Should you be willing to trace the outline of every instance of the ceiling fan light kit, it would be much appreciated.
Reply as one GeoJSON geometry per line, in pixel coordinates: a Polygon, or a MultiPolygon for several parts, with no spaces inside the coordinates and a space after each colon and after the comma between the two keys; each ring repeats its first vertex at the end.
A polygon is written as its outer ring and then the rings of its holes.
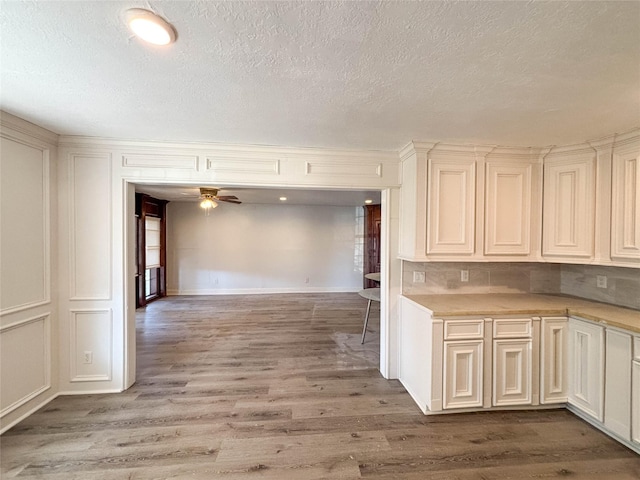
{"type": "Polygon", "coordinates": [[[165,20],[156,14],[150,11],[136,8],[127,10],[126,15],[126,22],[130,30],[139,38],[146,42],[156,45],[162,46],[171,44],[176,41],[176,34],[174,28],[165,20]]]}
{"type": "Polygon", "coordinates": [[[218,195],[219,189],[215,188],[208,188],[200,187],[200,199],[201,197],[200,207],[204,209],[207,215],[211,209],[218,207],[218,202],[224,202],[237,204],[241,204],[237,197],[228,195],[220,196],[218,195]]]}

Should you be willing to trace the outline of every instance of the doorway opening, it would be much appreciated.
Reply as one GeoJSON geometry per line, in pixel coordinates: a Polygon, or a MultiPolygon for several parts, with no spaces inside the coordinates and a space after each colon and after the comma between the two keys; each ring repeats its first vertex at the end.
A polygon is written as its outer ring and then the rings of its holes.
{"type": "MultiPolygon", "coordinates": [[[[165,285],[162,295],[172,296],[186,294],[172,291],[172,284],[167,280],[178,270],[178,266],[183,269],[181,275],[185,273],[184,267],[188,262],[179,265],[175,264],[175,254],[170,251],[172,247],[172,236],[171,229],[176,227],[172,223],[175,218],[183,218],[182,214],[185,207],[184,199],[174,196],[183,194],[178,193],[178,189],[183,188],[197,189],[199,187],[188,185],[184,187],[173,185],[158,185],[136,184],[131,183],[130,192],[137,191],[136,193],[146,195],[153,199],[164,201],[165,213],[164,217],[166,222],[164,234],[168,237],[165,242],[169,250],[160,263],[160,272],[164,275],[165,285]]],[[[319,197],[329,198],[331,203],[341,196],[335,193],[358,195],[362,196],[362,202],[358,208],[363,212],[363,205],[366,194],[371,192],[344,190],[295,189],[285,188],[279,190],[275,188],[265,188],[259,189],[235,185],[228,188],[229,192],[239,197],[246,205],[241,206],[236,205],[215,209],[218,213],[224,211],[226,207],[228,212],[233,212],[234,217],[238,218],[238,222],[251,220],[245,215],[246,211],[242,208],[258,210],[252,201],[246,201],[253,195],[255,190],[260,190],[260,194],[268,194],[278,199],[282,196],[286,196],[290,199],[295,196],[295,192],[303,192],[314,199],[313,203],[317,203],[319,197]]],[[[382,280],[382,287],[389,288],[385,285],[387,276],[385,263],[388,256],[384,255],[384,250],[388,248],[385,238],[384,214],[385,208],[383,197],[386,198],[382,191],[372,191],[377,195],[376,204],[383,204],[377,208],[381,213],[373,224],[375,233],[373,243],[377,250],[373,257],[379,259],[373,262],[367,261],[369,265],[374,265],[373,269],[381,273],[382,280]]],[[[367,345],[370,339],[376,343],[375,347],[380,356],[380,369],[386,377],[388,349],[387,343],[388,327],[384,325],[388,320],[388,309],[386,301],[387,293],[381,292],[382,299],[377,309],[373,309],[372,314],[378,314],[381,319],[379,328],[380,332],[379,336],[374,334],[367,337],[367,345]]],[[[208,241],[211,249],[220,250],[221,244],[225,241],[240,244],[246,239],[242,236],[236,235],[227,229],[221,227],[215,236],[198,235],[197,231],[190,230],[192,239],[200,239],[203,243],[208,241]]],[[[133,327],[133,331],[129,327],[128,342],[130,355],[135,355],[135,308],[128,310],[133,314],[128,317],[129,326],[133,327]]],[[[361,270],[359,274],[359,284],[350,290],[333,289],[336,293],[343,291],[358,292],[363,286],[365,271],[361,270]]],[[[138,265],[137,275],[135,283],[138,294],[131,298],[140,298],[141,284],[139,273],[141,270],[138,265]]],[[[219,292],[213,291],[198,292],[198,294],[210,294],[245,293],[240,291],[233,291],[229,289],[225,290],[219,292]]],[[[217,222],[216,216],[211,215],[205,218],[203,213],[199,211],[199,221],[217,222]]],[[[259,287],[246,293],[277,293],[267,288],[261,292],[259,287]]],[[[129,367],[127,368],[128,376],[131,385],[135,376],[129,367]]],[[[252,236],[252,240],[257,244],[264,240],[259,236],[252,236]]],[[[147,293],[153,294],[153,290],[148,290],[145,283],[144,293],[146,298],[147,293]]],[[[322,285],[314,293],[329,292],[331,290],[322,290],[322,285]]],[[[267,254],[262,256],[268,260],[273,260],[273,255],[267,254]]],[[[190,200],[196,210],[198,206],[197,200],[190,200]]],[[[223,278],[219,276],[218,280],[222,287],[223,278]]],[[[272,203],[271,208],[275,205],[281,205],[278,201],[272,203]]],[[[313,237],[313,232],[309,231],[305,234],[313,237]]],[[[369,325],[377,325],[376,319],[369,325]]],[[[360,342],[360,332],[358,332],[358,345],[360,342]]],[[[367,251],[368,257],[372,257],[366,249],[362,253],[367,251]]],[[[365,322],[363,314],[360,322],[365,322]]],[[[150,281],[157,281],[151,276],[150,281]]],[[[313,292],[313,289],[305,290],[301,290],[313,292]]],[[[352,265],[353,263],[353,250],[352,252],[352,265]]],[[[213,274],[207,274],[210,278],[213,274]]],[[[290,246],[294,243],[289,241],[290,246]]],[[[286,288],[282,289],[287,292],[286,288]]]]}

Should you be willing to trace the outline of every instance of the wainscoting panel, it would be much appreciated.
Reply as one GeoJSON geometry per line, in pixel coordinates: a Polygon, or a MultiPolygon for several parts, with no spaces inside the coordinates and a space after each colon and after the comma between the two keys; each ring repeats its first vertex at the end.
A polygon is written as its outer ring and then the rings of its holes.
{"type": "Polygon", "coordinates": [[[112,215],[111,184],[111,154],[95,154],[93,155],[72,155],[69,174],[70,208],[69,236],[70,240],[70,295],[72,300],[110,300],[111,294],[112,237],[111,219],[112,215]]]}
{"type": "Polygon", "coordinates": [[[280,174],[280,160],[276,159],[266,159],[256,158],[242,159],[231,157],[224,157],[217,156],[213,157],[207,157],[207,170],[220,174],[272,175],[276,176],[280,174]]]}
{"type": "Polygon", "coordinates": [[[147,154],[124,154],[122,157],[122,163],[123,167],[146,168],[156,168],[186,170],[197,170],[198,160],[198,156],[186,155],[169,155],[147,154]]]}
{"type": "Polygon", "coordinates": [[[345,177],[374,178],[378,179],[382,177],[382,163],[376,162],[352,162],[346,161],[342,162],[330,162],[319,160],[310,160],[305,163],[305,172],[307,176],[320,176],[324,178],[330,178],[341,179],[345,177]]]}
{"type": "Polygon", "coordinates": [[[70,371],[71,382],[110,381],[112,374],[112,313],[111,309],[96,310],[71,310],[70,325],[70,350],[71,354],[70,371]]]}
{"type": "Polygon", "coordinates": [[[0,417],[14,410],[51,387],[50,315],[46,314],[38,317],[26,319],[4,327],[0,331],[0,376],[2,380],[3,387],[0,391],[0,417]]]}
{"type": "Polygon", "coordinates": [[[1,148],[0,175],[0,201],[2,221],[0,262],[3,266],[0,270],[0,310],[3,315],[22,310],[46,303],[50,300],[49,282],[50,276],[50,201],[48,177],[49,173],[49,150],[14,139],[10,139],[3,135],[1,148]]]}

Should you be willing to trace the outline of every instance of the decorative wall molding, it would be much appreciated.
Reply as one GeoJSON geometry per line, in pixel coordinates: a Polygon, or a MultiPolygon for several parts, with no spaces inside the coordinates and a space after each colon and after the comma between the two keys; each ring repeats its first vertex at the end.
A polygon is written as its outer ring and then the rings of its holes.
{"type": "MultiPolygon", "coordinates": [[[[28,392],[8,405],[2,407],[0,411],[0,417],[3,417],[51,388],[51,367],[52,363],[51,342],[51,322],[50,311],[46,313],[17,321],[5,326],[0,327],[0,336],[5,335],[9,332],[23,329],[37,322],[42,322],[42,340],[43,348],[42,355],[43,363],[42,367],[43,381],[42,385],[37,386],[34,390],[28,392]]],[[[24,352],[29,354],[30,358],[34,356],[37,352],[24,352]]]]}
{"type": "Polygon", "coordinates": [[[184,170],[197,170],[198,164],[198,156],[182,155],[161,155],[150,153],[146,154],[142,153],[126,153],[122,155],[122,166],[126,168],[158,168],[184,170]]]}
{"type": "Polygon", "coordinates": [[[345,177],[376,178],[382,178],[382,163],[360,162],[347,161],[341,162],[329,162],[322,160],[312,161],[305,161],[305,175],[310,176],[334,177],[341,178],[345,177]]]}
{"type": "Polygon", "coordinates": [[[69,275],[71,300],[111,300],[112,264],[112,216],[111,153],[71,153],[69,157],[69,180],[68,184],[69,198],[69,275]],[[96,237],[106,241],[109,252],[109,256],[95,255],[94,244],[96,237]],[[81,179],[78,170],[82,162],[89,162],[103,167],[101,170],[92,165],[91,175],[81,179]],[[85,233],[91,237],[83,241],[80,235],[85,233]],[[94,291],[79,291],[80,286],[94,291]]]}
{"type": "Polygon", "coordinates": [[[113,317],[111,309],[71,309],[69,326],[70,340],[69,346],[70,362],[70,383],[80,382],[111,381],[112,377],[113,339],[113,317]],[[79,367],[80,361],[86,351],[91,351],[93,356],[91,365],[103,363],[97,367],[90,367],[85,370],[93,370],[89,373],[83,373],[79,367]],[[93,335],[84,341],[82,348],[79,344],[79,336],[88,331],[93,335]],[[82,316],[87,317],[83,320],[91,323],[91,328],[84,329],[80,324],[82,316]],[[101,345],[102,351],[98,350],[101,345]]]}
{"type": "MultiPolygon", "coordinates": [[[[51,211],[50,174],[50,147],[44,146],[39,142],[34,142],[31,137],[17,138],[2,132],[1,137],[6,141],[10,141],[31,148],[40,152],[42,163],[41,183],[38,187],[41,189],[42,195],[42,245],[41,245],[43,258],[42,271],[42,295],[38,298],[31,301],[8,307],[0,310],[0,316],[22,311],[47,304],[51,302],[51,293],[50,289],[51,281],[51,227],[50,223],[51,211]]],[[[29,187],[35,188],[36,184],[29,187]]]]}
{"type": "Polygon", "coordinates": [[[280,175],[280,159],[241,158],[218,156],[206,156],[206,169],[213,172],[218,173],[258,174],[263,175],[280,175]]]}

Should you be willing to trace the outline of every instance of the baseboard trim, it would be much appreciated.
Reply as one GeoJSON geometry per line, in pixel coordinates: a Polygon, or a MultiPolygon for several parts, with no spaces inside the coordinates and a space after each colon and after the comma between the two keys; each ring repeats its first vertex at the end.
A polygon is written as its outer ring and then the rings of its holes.
{"type": "Polygon", "coordinates": [[[268,288],[246,289],[218,289],[178,290],[167,290],[167,296],[206,295],[220,295],[269,294],[281,294],[328,293],[356,293],[362,289],[360,288],[328,287],[316,287],[302,288],[293,287],[289,288],[268,288]]]}
{"type": "Polygon", "coordinates": [[[56,398],[61,394],[59,393],[55,393],[50,397],[42,401],[14,420],[5,425],[0,428],[0,435],[4,434],[7,431],[25,419],[33,414],[37,411],[45,406],[56,398]]]}

